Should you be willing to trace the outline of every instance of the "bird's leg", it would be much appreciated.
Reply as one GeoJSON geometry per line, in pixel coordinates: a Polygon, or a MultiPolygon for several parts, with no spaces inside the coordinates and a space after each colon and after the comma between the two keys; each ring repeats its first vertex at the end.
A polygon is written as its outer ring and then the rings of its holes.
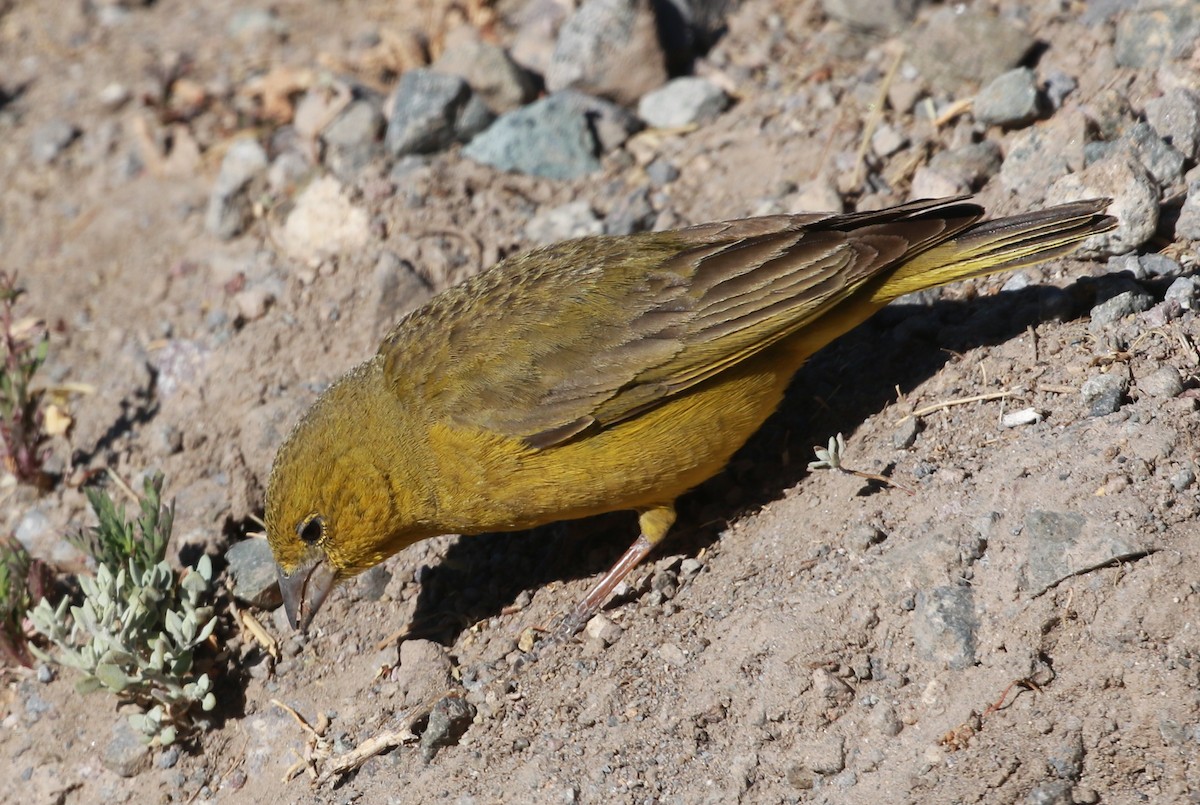
{"type": "Polygon", "coordinates": [[[673,505],[664,505],[642,511],[639,516],[640,535],[603,577],[598,581],[563,621],[558,631],[557,640],[564,640],[579,632],[604,604],[616,588],[666,535],[677,517],[673,505]]]}

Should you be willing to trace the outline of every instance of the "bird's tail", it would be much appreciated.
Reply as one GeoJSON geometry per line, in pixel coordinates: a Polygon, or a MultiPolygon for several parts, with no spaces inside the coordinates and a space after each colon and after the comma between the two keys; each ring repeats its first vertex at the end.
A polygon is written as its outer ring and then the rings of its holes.
{"type": "Polygon", "coordinates": [[[871,301],[882,305],[908,293],[965,279],[1035,265],[1071,251],[1077,243],[1093,235],[1113,229],[1118,224],[1115,218],[1102,214],[1111,199],[1090,199],[1009,217],[981,222],[907,261],[884,279],[872,293],[871,301]]]}

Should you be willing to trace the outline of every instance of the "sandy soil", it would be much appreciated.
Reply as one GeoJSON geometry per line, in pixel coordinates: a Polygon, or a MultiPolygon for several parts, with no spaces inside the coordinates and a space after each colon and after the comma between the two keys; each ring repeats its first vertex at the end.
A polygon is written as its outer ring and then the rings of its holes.
{"type": "MultiPolygon", "coordinates": [[[[224,610],[219,647],[226,652],[216,725],[174,750],[151,749],[133,777],[118,776],[103,757],[124,718],[115,697],[76,695],[70,670],[8,672],[0,703],[0,800],[11,802],[756,802],[1192,802],[1200,800],[1200,610],[1195,571],[1200,542],[1197,454],[1197,312],[1154,318],[1170,280],[1111,280],[1105,262],[1062,259],[1042,268],[948,289],[889,309],[818,356],[800,373],[782,410],[720,476],[684,499],[677,533],[605,613],[609,625],[513,674],[522,634],[563,614],[633,538],[633,516],[618,515],[521,534],[429,540],[334,594],[307,637],[292,636],[278,613],[256,613],[283,648],[275,664],[224,610]],[[410,741],[332,783],[284,775],[304,756],[317,772],[364,740],[414,723],[446,691],[464,697],[477,711],[461,740],[431,755],[410,741]],[[829,471],[807,471],[811,447],[844,432],[849,466],[890,475],[904,490],[829,471]],[[1116,412],[1093,417],[1079,390],[1088,377],[1124,372],[1131,390],[1116,412]],[[1151,310],[1094,327],[1088,311],[1131,284],[1153,297],[1151,310]],[[1184,391],[1157,397],[1150,380],[1164,365],[1177,369],[1184,391]],[[1001,416],[1028,407],[1042,412],[1040,423],[1005,429],[1001,416]],[[329,730],[313,740],[276,700],[329,730]]],[[[352,62],[366,33],[417,25],[436,40],[448,10],[434,4],[402,25],[394,4],[370,0],[275,4],[288,36],[229,37],[237,3],[167,1],[132,7],[0,2],[1,267],[21,272],[29,309],[54,325],[47,381],[90,383],[96,392],[73,400],[74,432],[54,443],[53,466],[70,479],[104,466],[135,482],[149,469],[163,470],[177,506],[176,556],[218,555],[253,531],[275,447],[322,387],[365,356],[420,291],[398,297],[377,279],[384,252],[409,260],[433,292],[528,244],[524,229],[534,213],[582,199],[602,215],[646,182],[646,154],[673,162],[681,176],[651,191],[660,226],[738,217],[789,206],[796,188],[827,176],[854,204],[905,201],[912,170],[933,154],[982,134],[1009,148],[1014,133],[973,128],[968,116],[940,127],[891,110],[885,119],[920,144],[872,160],[891,185],[868,193],[839,185],[846,155],[854,155],[900,36],[861,35],[823,17],[817,3],[743,2],[706,68],[737,92],[735,107],[698,130],[647,135],[584,181],[558,182],[497,173],[448,150],[393,182],[382,159],[347,184],[351,203],[368,214],[369,238],[361,249],[326,256],[290,254],[282,224],[298,190],[260,196],[247,234],[222,242],[204,229],[205,210],[222,154],[251,121],[238,109],[250,80],[272,66],[312,69],[352,62]],[[30,158],[43,124],[67,120],[79,133],[48,165],[30,158]],[[181,60],[203,103],[192,109],[182,89],[160,104],[164,73],[181,60]],[[101,90],[116,82],[132,91],[125,104],[105,104],[101,90]]],[[[1038,68],[1065,71],[1080,83],[1059,114],[1077,114],[1101,91],[1119,86],[1135,110],[1162,90],[1163,73],[1115,66],[1112,19],[1084,24],[1081,3],[1013,2],[996,4],[1038,36],[1038,68]]],[[[85,566],[60,536],[89,522],[83,492],[67,483],[43,498],[8,485],[2,511],[8,529],[41,517],[38,547],[66,574],[85,566]]],[[[1038,206],[990,179],[979,196],[995,215],[1038,206]]],[[[1166,232],[1140,250],[1166,253],[1194,272],[1196,248],[1166,232]]],[[[1198,80],[1196,58],[1172,64],[1179,80],[1198,80]]],[[[978,87],[962,84],[942,99],[969,98],[978,87]]],[[[272,123],[253,121],[260,142],[271,141],[272,123]]]]}

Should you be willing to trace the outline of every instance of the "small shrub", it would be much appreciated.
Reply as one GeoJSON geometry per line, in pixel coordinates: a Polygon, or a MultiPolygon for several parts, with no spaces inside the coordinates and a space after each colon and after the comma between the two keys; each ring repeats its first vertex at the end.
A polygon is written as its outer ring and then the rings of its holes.
{"type": "Polygon", "coordinates": [[[0,270],[0,336],[5,352],[3,363],[0,367],[0,440],[3,444],[5,466],[21,482],[33,485],[43,490],[50,488],[54,479],[42,468],[47,454],[44,446],[49,437],[44,427],[42,404],[43,391],[31,389],[31,381],[46,359],[48,352],[48,333],[39,321],[17,321],[14,314],[15,304],[25,291],[16,285],[16,276],[0,270]]]}
{"type": "Polygon", "coordinates": [[[87,495],[100,524],[72,540],[98,559],[96,576],[79,578],[84,600],[77,607],[64,600],[57,608],[42,600],[29,615],[36,629],[57,646],[61,653],[52,660],[81,671],[84,675],[76,687],[85,694],[105,687],[144,710],[130,717],[131,724],[148,740],[166,746],[204,718],[198,713],[212,710],[216,702],[209,675],[194,672],[195,651],[212,635],[217,620],[211,605],[213,572],[210,558],[203,555],[195,567],[185,570],[181,579],[164,559],[173,519],[173,509],[160,503],[162,477],[156,476],[146,479],[140,517],[134,522],[102,491],[90,490],[87,495]]]}
{"type": "Polygon", "coordinates": [[[32,559],[21,543],[13,537],[0,539],[0,665],[32,665],[32,660],[24,627],[24,620],[34,602],[45,597],[50,590],[50,575],[45,565],[38,560],[32,559]]]}

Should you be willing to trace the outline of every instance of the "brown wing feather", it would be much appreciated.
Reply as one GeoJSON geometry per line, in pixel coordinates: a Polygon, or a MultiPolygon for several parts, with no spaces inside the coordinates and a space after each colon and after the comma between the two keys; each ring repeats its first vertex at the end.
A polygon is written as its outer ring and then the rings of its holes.
{"type": "Polygon", "coordinates": [[[973,224],[983,212],[975,205],[949,199],[914,203],[882,211],[844,215],[769,216],[620,239],[586,238],[519,255],[440,295],[398,325],[381,346],[388,376],[403,399],[417,385],[432,417],[525,439],[531,446],[545,447],[627,418],[705,380],[786,337],[859,288],[867,280],[973,224]]]}

